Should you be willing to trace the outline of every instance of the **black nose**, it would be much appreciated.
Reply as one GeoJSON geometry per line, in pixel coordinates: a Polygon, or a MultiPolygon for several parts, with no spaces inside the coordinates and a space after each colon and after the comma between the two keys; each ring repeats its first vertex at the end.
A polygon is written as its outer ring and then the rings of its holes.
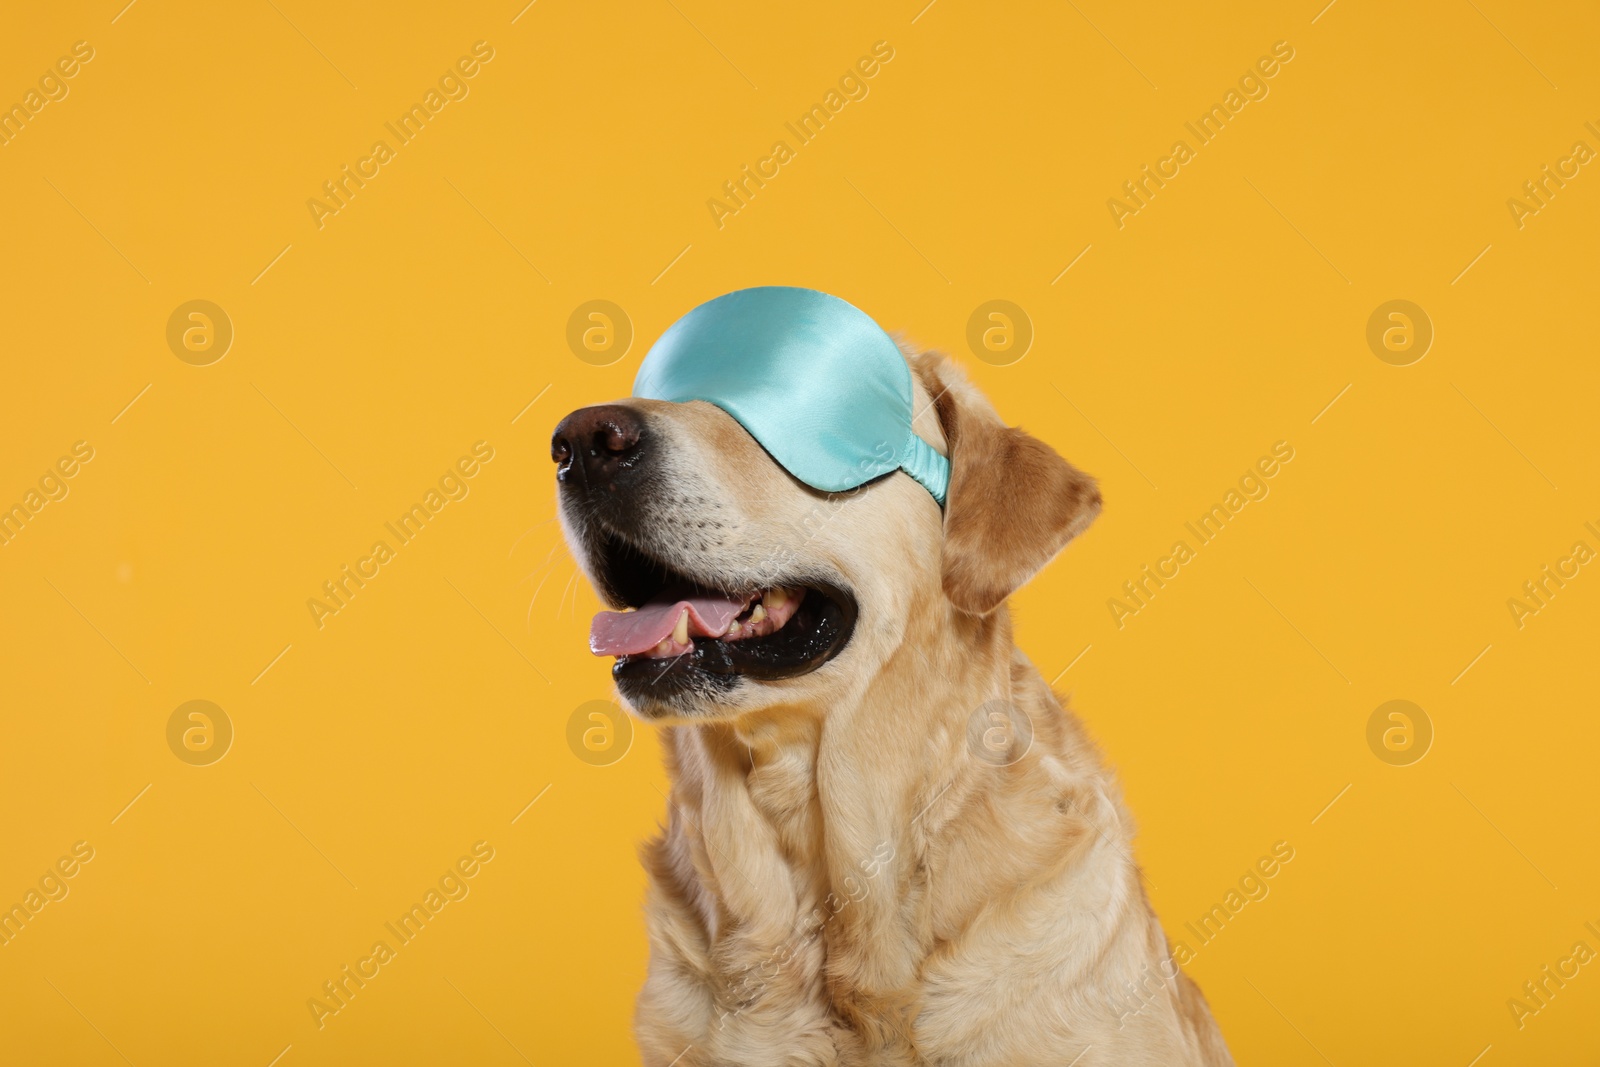
{"type": "Polygon", "coordinates": [[[566,416],[554,430],[551,445],[552,459],[558,464],[557,480],[565,486],[613,490],[619,474],[632,468],[639,461],[644,427],[641,417],[629,408],[619,405],[598,405],[579,409],[566,416]]]}

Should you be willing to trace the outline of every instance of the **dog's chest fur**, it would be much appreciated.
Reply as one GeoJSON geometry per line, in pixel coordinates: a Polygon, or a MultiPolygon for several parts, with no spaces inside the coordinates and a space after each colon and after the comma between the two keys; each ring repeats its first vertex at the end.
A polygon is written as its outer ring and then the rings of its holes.
{"type": "Polygon", "coordinates": [[[1194,1038],[1183,1025],[1185,982],[1159,979],[1166,944],[1149,911],[1127,845],[1132,833],[1110,780],[1077,725],[1034,676],[1017,694],[1038,724],[1039,754],[1024,766],[1000,768],[951,756],[967,740],[952,730],[882,731],[889,707],[827,721],[774,717],[740,732],[728,726],[676,727],[665,738],[675,781],[669,828],[644,854],[651,881],[651,975],[640,998],[638,1028],[647,1063],[690,1065],[965,1065],[1067,1061],[1087,1047],[1099,1047],[1079,1063],[1185,1063],[1194,1038]],[[916,759],[872,758],[872,743],[907,744],[925,747],[916,759]],[[923,782],[895,781],[892,767],[960,767],[923,782]],[[993,1018],[1029,1019],[1030,1032],[996,1030],[993,1018]]]}

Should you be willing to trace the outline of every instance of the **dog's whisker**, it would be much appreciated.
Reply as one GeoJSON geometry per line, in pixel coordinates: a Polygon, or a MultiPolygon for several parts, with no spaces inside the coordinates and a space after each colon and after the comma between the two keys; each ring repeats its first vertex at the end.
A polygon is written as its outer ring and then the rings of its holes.
{"type": "MultiPolygon", "coordinates": [[[[519,580],[518,584],[528,581],[543,570],[547,573],[551,567],[557,550],[566,547],[558,542],[551,550],[544,561],[526,574],[519,580]]],[[[570,559],[570,553],[566,553],[570,559]]]]}
{"type": "Polygon", "coordinates": [[[556,521],[557,516],[553,513],[551,516],[534,524],[517,537],[508,551],[507,558],[511,558],[523,540],[531,534],[556,521]]]}
{"type": "Polygon", "coordinates": [[[533,610],[536,604],[538,596],[549,576],[548,572],[536,588],[531,599],[530,598],[527,614],[527,620],[531,627],[532,621],[533,610]]]}

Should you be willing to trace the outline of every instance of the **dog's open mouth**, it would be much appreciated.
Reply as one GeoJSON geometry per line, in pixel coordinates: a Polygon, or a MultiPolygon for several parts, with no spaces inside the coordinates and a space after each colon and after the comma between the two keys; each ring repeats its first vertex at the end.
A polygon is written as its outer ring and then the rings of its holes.
{"type": "Polygon", "coordinates": [[[740,583],[718,588],[672,568],[607,534],[603,535],[594,562],[603,584],[628,610],[599,612],[591,624],[590,647],[593,654],[616,656],[613,675],[625,689],[672,689],[693,678],[733,680],[739,676],[760,680],[782,679],[813,671],[838,653],[848,640],[857,614],[854,598],[846,591],[828,583],[791,576],[762,586],[740,583]]]}

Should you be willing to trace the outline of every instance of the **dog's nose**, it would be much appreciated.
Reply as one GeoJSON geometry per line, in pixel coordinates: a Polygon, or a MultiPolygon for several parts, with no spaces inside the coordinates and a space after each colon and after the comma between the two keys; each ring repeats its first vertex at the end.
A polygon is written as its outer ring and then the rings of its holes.
{"type": "Polygon", "coordinates": [[[575,476],[579,485],[592,489],[613,488],[617,474],[635,464],[640,456],[644,422],[636,412],[622,405],[598,405],[579,409],[566,416],[554,430],[551,445],[552,459],[558,464],[557,480],[564,485],[573,484],[575,476]]]}

